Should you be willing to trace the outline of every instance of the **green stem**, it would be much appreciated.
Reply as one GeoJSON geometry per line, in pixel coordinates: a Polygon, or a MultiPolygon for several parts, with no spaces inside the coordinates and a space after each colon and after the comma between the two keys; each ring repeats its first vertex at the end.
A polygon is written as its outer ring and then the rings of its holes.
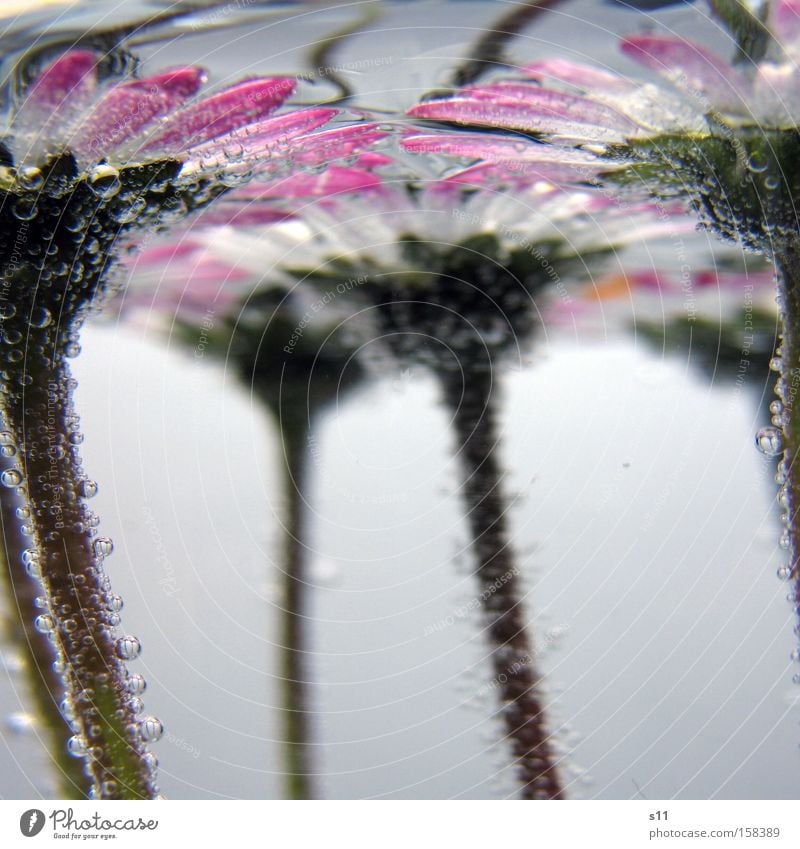
{"type": "Polygon", "coordinates": [[[536,653],[528,632],[519,591],[519,572],[509,537],[506,519],[507,503],[502,487],[502,476],[496,450],[498,442],[492,370],[467,370],[465,381],[460,372],[443,379],[444,397],[453,417],[463,475],[463,490],[472,536],[472,546],[478,560],[477,575],[486,617],[488,634],[493,648],[494,683],[504,704],[503,715],[519,776],[522,799],[563,799],[564,794],[555,765],[545,718],[540,676],[534,660],[536,653]]]}
{"type": "Polygon", "coordinates": [[[781,308],[782,325],[781,359],[783,364],[780,377],[776,385],[776,392],[783,404],[783,457],[778,473],[785,479],[780,498],[786,509],[790,546],[789,576],[794,579],[795,603],[800,606],[800,470],[798,466],[800,462],[800,235],[781,247],[773,256],[781,308]]]}
{"type": "Polygon", "coordinates": [[[305,603],[307,571],[307,562],[305,485],[308,465],[305,427],[284,427],[282,434],[285,468],[285,490],[288,502],[286,518],[283,607],[281,627],[284,735],[286,751],[288,794],[291,799],[314,799],[311,778],[308,677],[306,670],[306,628],[305,603]]]}
{"type": "MultiPolygon", "coordinates": [[[[68,754],[65,743],[71,732],[58,706],[65,695],[61,677],[54,672],[53,664],[56,658],[52,642],[32,626],[36,616],[43,612],[36,606],[36,600],[42,593],[41,583],[27,574],[22,567],[22,553],[28,548],[29,540],[20,533],[17,509],[24,503],[4,488],[0,488],[0,530],[3,544],[0,550],[0,568],[10,609],[10,617],[7,638],[17,649],[22,657],[31,706],[35,712],[37,726],[44,730],[42,742],[58,775],[59,799],[85,799],[89,796],[90,783],[82,767],[82,763],[68,754]]],[[[3,470],[11,467],[6,461],[3,470]]]]}

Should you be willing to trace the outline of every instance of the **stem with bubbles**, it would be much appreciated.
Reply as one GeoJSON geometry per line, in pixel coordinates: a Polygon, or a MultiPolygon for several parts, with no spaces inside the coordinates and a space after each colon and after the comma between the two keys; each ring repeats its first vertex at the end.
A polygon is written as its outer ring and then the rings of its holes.
{"type": "Polygon", "coordinates": [[[463,472],[463,490],[472,537],[472,546],[477,558],[477,573],[492,650],[495,683],[503,703],[503,717],[518,772],[522,799],[564,799],[564,794],[558,774],[546,723],[540,676],[534,660],[536,653],[526,624],[519,587],[519,572],[509,537],[506,520],[507,502],[503,492],[502,477],[496,452],[498,441],[492,371],[468,370],[465,379],[457,372],[442,380],[446,403],[451,412],[458,441],[458,450],[463,472]]]}
{"type": "MultiPolygon", "coordinates": [[[[777,453],[769,447],[781,445],[783,452],[776,479],[780,486],[779,501],[785,511],[783,518],[787,526],[781,545],[789,551],[789,562],[779,568],[779,577],[793,581],[793,596],[800,623],[800,470],[798,466],[800,459],[800,335],[800,235],[783,243],[773,256],[782,324],[782,336],[778,360],[780,376],[775,389],[780,405],[774,421],[782,425],[780,439],[775,429],[765,429],[758,432],[759,447],[767,453],[777,453]]],[[[800,624],[795,626],[795,633],[800,637],[800,624]]]]}
{"type": "MultiPolygon", "coordinates": [[[[7,630],[7,638],[17,649],[22,660],[30,703],[36,717],[35,727],[44,731],[41,741],[56,772],[60,799],[86,799],[91,786],[79,760],[69,756],[65,743],[71,732],[59,706],[64,696],[62,679],[53,668],[56,658],[52,641],[34,627],[35,617],[43,612],[39,607],[42,590],[41,583],[23,568],[23,553],[28,548],[29,540],[20,532],[20,520],[28,516],[28,509],[18,497],[5,487],[0,487],[0,520],[3,546],[0,550],[0,566],[3,576],[2,582],[8,599],[10,614],[7,630]]],[[[2,471],[13,467],[6,458],[2,471]]],[[[11,444],[2,447],[10,453],[11,444]]]]}
{"type": "Polygon", "coordinates": [[[82,439],[72,397],[75,384],[59,341],[60,333],[47,308],[33,295],[28,310],[20,310],[18,321],[6,320],[6,334],[26,333],[25,357],[14,371],[6,361],[7,381],[3,407],[5,424],[16,448],[18,463],[4,472],[2,483],[21,497],[30,516],[22,521],[20,531],[32,541],[21,557],[29,572],[41,581],[46,607],[36,618],[33,626],[51,641],[56,658],[55,669],[63,676],[65,717],[73,733],[66,744],[72,755],[83,760],[95,798],[122,799],[152,798],[157,791],[144,737],[151,736],[150,720],[139,720],[140,700],[130,693],[124,660],[137,656],[140,646],[134,637],[116,637],[121,600],[111,592],[110,582],[103,569],[103,560],[114,548],[109,539],[95,536],[97,520],[85,502],[96,486],[84,476],[78,447],[82,439]]]}

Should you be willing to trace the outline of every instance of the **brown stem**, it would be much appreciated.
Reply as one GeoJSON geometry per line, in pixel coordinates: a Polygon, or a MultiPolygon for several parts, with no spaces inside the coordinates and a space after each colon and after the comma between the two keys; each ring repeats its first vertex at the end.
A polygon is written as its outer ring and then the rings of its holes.
{"type": "Polygon", "coordinates": [[[491,370],[468,370],[465,385],[460,374],[445,378],[443,385],[445,398],[454,420],[463,475],[463,490],[477,563],[477,575],[493,652],[494,680],[504,704],[503,716],[521,784],[521,796],[525,799],[563,799],[564,794],[557,772],[547,730],[541,690],[541,677],[534,662],[535,652],[528,633],[520,596],[518,570],[508,534],[506,518],[507,501],[502,490],[502,477],[496,451],[497,438],[491,370]]]}

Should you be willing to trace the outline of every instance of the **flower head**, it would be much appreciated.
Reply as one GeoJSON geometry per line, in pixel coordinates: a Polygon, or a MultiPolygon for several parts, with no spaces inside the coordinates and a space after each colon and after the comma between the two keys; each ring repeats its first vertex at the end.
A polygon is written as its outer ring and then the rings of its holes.
{"type": "MultiPolygon", "coordinates": [[[[772,5],[765,25],[736,2],[727,22],[738,38],[738,55],[727,61],[701,45],[682,38],[658,35],[632,36],[622,40],[620,49],[634,61],[655,72],[660,79],[637,80],[599,68],[558,58],[525,65],[513,76],[461,89],[453,97],[428,100],[409,112],[416,118],[516,132],[517,162],[545,156],[535,138],[550,143],[549,162],[563,166],[565,180],[619,184],[664,196],[689,198],[705,222],[719,234],[770,255],[793,221],[794,200],[800,193],[795,163],[800,153],[796,129],[800,116],[798,59],[800,55],[800,5],[794,0],[780,0],[772,5]]],[[[482,142],[508,148],[511,140],[502,136],[482,142]]]]}
{"type": "Polygon", "coordinates": [[[141,79],[104,80],[101,57],[92,51],[72,50],[45,67],[10,111],[0,153],[0,244],[12,257],[8,283],[21,278],[23,293],[35,279],[69,282],[69,290],[81,304],[95,295],[118,251],[111,248],[141,228],[168,225],[203,207],[234,186],[252,179],[274,182],[298,163],[314,166],[351,155],[381,136],[371,124],[359,123],[318,131],[339,113],[326,107],[277,112],[295,90],[295,81],[287,77],[252,78],[202,97],[205,73],[197,67],[181,67],[141,79]]]}
{"type": "MultiPolygon", "coordinates": [[[[252,185],[231,191],[215,209],[196,217],[179,242],[148,246],[130,265],[131,283],[126,289],[126,305],[174,321],[195,324],[209,308],[240,337],[251,324],[261,337],[275,329],[277,316],[292,306],[295,327],[302,322],[304,342],[342,322],[358,325],[356,332],[371,333],[383,322],[385,332],[398,322],[411,332],[404,335],[415,345],[425,335],[496,351],[531,331],[541,312],[536,299],[569,298],[567,287],[597,270],[586,265],[589,254],[600,262],[617,248],[656,235],[676,234],[692,224],[671,214],[681,208],[649,203],[621,204],[596,192],[560,188],[529,172],[508,172],[505,191],[493,183],[503,165],[491,160],[431,181],[417,175],[397,177],[397,162],[370,152],[351,165],[291,180],[282,186],[283,204],[274,204],[275,187],[252,185]],[[280,311],[263,299],[266,291],[282,291],[280,311]],[[286,185],[298,190],[287,205],[286,185]]],[[[435,136],[414,136],[406,140],[409,151],[426,151],[435,136]]],[[[287,335],[279,349],[293,348],[287,335]]]]}

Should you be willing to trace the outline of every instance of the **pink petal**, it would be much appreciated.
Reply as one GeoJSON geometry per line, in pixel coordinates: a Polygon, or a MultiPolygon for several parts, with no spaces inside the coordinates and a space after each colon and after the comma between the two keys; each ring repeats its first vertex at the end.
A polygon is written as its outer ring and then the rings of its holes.
{"type": "MultiPolygon", "coordinates": [[[[520,161],[534,163],[549,163],[575,166],[593,166],[600,161],[592,155],[572,149],[541,144],[525,139],[510,139],[497,135],[470,133],[444,133],[439,133],[407,135],[401,142],[401,146],[406,150],[413,153],[432,153],[471,159],[484,159],[496,163],[520,161]]],[[[606,163],[601,163],[601,167],[606,167],[606,163]]]]}
{"type": "Polygon", "coordinates": [[[28,93],[25,102],[25,109],[50,113],[61,108],[64,102],[77,99],[82,101],[94,91],[97,82],[96,67],[98,57],[94,52],[75,50],[65,54],[48,66],[38,78],[28,93]]]}
{"type": "Polygon", "coordinates": [[[279,107],[294,91],[297,83],[288,77],[262,78],[241,82],[216,94],[201,100],[178,112],[167,121],[163,129],[145,145],[144,150],[157,150],[167,153],[177,153],[219,137],[236,129],[259,121],[279,107]]]}
{"type": "Polygon", "coordinates": [[[612,108],[581,96],[564,93],[532,84],[505,82],[498,82],[487,86],[470,88],[462,90],[461,95],[495,102],[513,101],[540,110],[543,114],[569,117],[584,122],[617,129],[623,132],[633,132],[639,127],[626,116],[612,108]]]}
{"type": "Polygon", "coordinates": [[[375,168],[392,164],[394,160],[389,156],[372,151],[363,152],[358,158],[357,163],[359,167],[367,169],[371,168],[375,168]]]}
{"type": "Polygon", "coordinates": [[[90,51],[76,50],[66,53],[46,68],[31,87],[13,117],[16,138],[15,159],[21,162],[29,155],[36,159],[53,152],[68,141],[70,129],[90,102],[97,83],[96,65],[98,56],[90,51]]]}
{"type": "Polygon", "coordinates": [[[294,198],[298,199],[333,195],[361,191],[383,185],[379,176],[371,172],[356,168],[346,168],[332,165],[320,175],[297,173],[286,179],[272,185],[264,195],[279,198],[294,198]]]}
{"type": "Polygon", "coordinates": [[[385,131],[378,129],[377,125],[373,123],[352,125],[331,130],[316,134],[304,140],[302,149],[297,152],[297,161],[305,165],[321,164],[347,158],[383,139],[389,134],[385,131]]]}
{"type": "Polygon", "coordinates": [[[698,44],[681,39],[657,36],[635,36],[624,39],[621,46],[623,52],[639,63],[654,70],[671,81],[680,89],[695,95],[699,92],[708,95],[714,102],[710,104],[699,104],[704,111],[709,111],[713,106],[738,108],[742,106],[743,95],[748,89],[745,79],[727,62],[698,44]]]}
{"type": "Polygon", "coordinates": [[[522,188],[541,182],[557,184],[567,184],[585,181],[596,175],[599,169],[592,175],[579,174],[574,168],[546,163],[533,164],[520,162],[520,167],[515,167],[513,163],[503,164],[487,162],[479,164],[450,175],[444,182],[470,186],[484,187],[499,184],[511,184],[518,188],[522,188]]]}
{"type": "Polygon", "coordinates": [[[549,59],[527,65],[522,69],[525,75],[532,79],[542,81],[554,81],[571,85],[587,92],[602,91],[618,94],[630,92],[635,88],[635,84],[618,75],[606,72],[596,68],[562,59],[549,59]]]}
{"type": "Polygon", "coordinates": [[[204,82],[205,76],[201,69],[187,66],[142,80],[114,85],[99,99],[82,127],[81,138],[75,146],[76,153],[92,153],[98,156],[108,154],[128,142],[157,118],[172,112],[198,91],[204,82]]]}
{"type": "Polygon", "coordinates": [[[441,101],[431,101],[414,106],[408,113],[414,117],[446,121],[466,125],[491,127],[502,129],[551,134],[557,137],[588,141],[625,140],[620,134],[604,125],[594,125],[584,120],[564,117],[564,111],[552,110],[552,114],[541,108],[531,108],[514,101],[493,102],[489,100],[459,97],[441,101]]]}
{"type": "Polygon", "coordinates": [[[787,45],[794,45],[800,38],[800,0],[773,0],[770,11],[770,17],[772,31],[780,42],[787,45]]]}
{"type": "Polygon", "coordinates": [[[241,227],[265,226],[281,222],[291,217],[291,214],[274,206],[263,204],[254,204],[250,206],[217,202],[219,203],[212,205],[195,218],[195,223],[199,226],[218,226],[235,225],[241,227]]]}
{"type": "Polygon", "coordinates": [[[327,108],[313,108],[289,113],[266,119],[189,149],[187,153],[187,162],[184,168],[187,172],[204,166],[204,160],[213,160],[212,164],[220,165],[238,159],[250,167],[270,167],[277,163],[287,163],[293,153],[291,143],[293,139],[311,132],[329,121],[338,114],[338,110],[327,108]]]}
{"type": "Polygon", "coordinates": [[[193,242],[187,239],[176,242],[171,242],[164,245],[158,245],[141,250],[136,255],[134,264],[138,266],[161,266],[171,261],[191,255],[204,246],[199,242],[193,242]]]}

